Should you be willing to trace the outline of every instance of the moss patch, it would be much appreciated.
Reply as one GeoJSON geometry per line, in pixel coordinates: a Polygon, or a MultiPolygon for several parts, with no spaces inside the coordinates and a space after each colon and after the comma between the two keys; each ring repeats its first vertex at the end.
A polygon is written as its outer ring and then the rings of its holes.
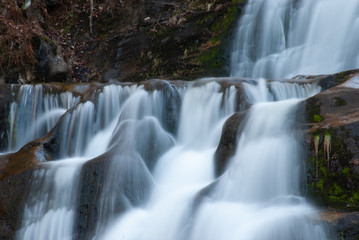
{"type": "Polygon", "coordinates": [[[345,143],[338,133],[338,129],[319,129],[310,133],[311,140],[320,135],[319,144],[316,151],[313,143],[311,146],[310,156],[308,156],[307,178],[308,182],[307,187],[309,196],[321,205],[343,209],[359,210],[359,186],[354,185],[358,182],[358,177],[351,167],[350,160],[353,156],[345,143]],[[330,140],[328,143],[328,136],[330,136],[330,140]]]}
{"type": "Polygon", "coordinates": [[[311,98],[307,100],[306,108],[306,112],[307,122],[312,123],[317,123],[323,121],[323,116],[321,115],[320,106],[316,99],[312,98],[311,98]]]}

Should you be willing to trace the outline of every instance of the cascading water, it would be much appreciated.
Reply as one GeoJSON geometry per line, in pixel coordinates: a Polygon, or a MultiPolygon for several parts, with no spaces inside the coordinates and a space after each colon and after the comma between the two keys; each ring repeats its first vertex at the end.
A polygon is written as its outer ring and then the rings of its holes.
{"type": "Polygon", "coordinates": [[[231,64],[231,75],[243,77],[286,78],[295,76],[299,74],[329,74],[359,67],[359,36],[358,32],[359,26],[359,2],[355,0],[342,1],[338,0],[302,0],[298,1],[290,0],[249,0],[244,13],[240,20],[236,38],[234,42],[231,64]]]}
{"type": "Polygon", "coordinates": [[[265,80],[260,80],[257,86],[245,84],[247,93],[254,104],[249,111],[247,119],[240,137],[236,152],[226,172],[218,181],[209,199],[202,202],[194,221],[193,231],[190,239],[277,239],[327,239],[322,227],[307,221],[309,217],[316,213],[299,195],[300,168],[302,159],[300,145],[297,134],[293,127],[295,116],[296,105],[300,101],[299,96],[309,96],[319,90],[312,86],[306,85],[302,86],[276,83],[271,85],[272,93],[267,88],[265,80]],[[288,91],[288,85],[291,90],[290,99],[282,98],[288,91]],[[277,102],[267,102],[271,99],[277,99],[277,102]]]}
{"type": "MultiPolygon", "coordinates": [[[[74,97],[68,92],[58,95],[44,95],[41,86],[25,86],[16,103],[11,105],[8,151],[16,151],[26,143],[49,132],[57,137],[46,143],[57,158],[52,162],[39,163],[32,177],[32,190],[25,206],[21,228],[16,234],[17,239],[41,240],[74,239],[123,239],[142,240],[255,239],[284,240],[291,239],[326,239],[326,235],[319,223],[312,220],[316,212],[300,195],[301,156],[302,150],[295,122],[296,107],[301,100],[317,93],[321,90],[313,84],[258,81],[254,80],[232,81],[222,85],[220,80],[213,79],[189,84],[173,84],[163,81],[156,82],[149,91],[145,85],[110,85],[95,90],[89,98],[74,97]],[[215,153],[220,141],[222,129],[226,121],[238,111],[246,111],[238,136],[235,152],[221,176],[215,177],[215,153]],[[103,180],[94,184],[99,195],[82,195],[88,182],[82,182],[86,163],[105,163],[103,180]],[[78,210],[84,197],[94,205],[94,217],[90,213],[83,218],[93,218],[85,223],[80,219],[78,210]],[[34,130],[24,140],[18,137],[26,129],[34,130]],[[88,233],[79,233],[78,225],[86,225],[88,233]],[[22,121],[24,114],[32,116],[30,122],[22,121]],[[237,102],[245,94],[248,103],[237,102]]],[[[301,74],[329,73],[359,66],[355,37],[348,37],[348,33],[357,29],[359,4],[356,0],[341,1],[337,0],[300,1],[280,0],[249,0],[244,14],[240,21],[235,51],[232,57],[232,75],[243,77],[275,77],[279,78],[301,74]]]]}
{"type": "MultiPolygon", "coordinates": [[[[136,90],[136,86],[130,87],[114,86],[106,86],[98,96],[96,105],[89,101],[75,105],[59,122],[57,139],[60,138],[60,158],[55,161],[47,162],[40,164],[38,170],[34,171],[32,178],[32,185],[31,194],[26,204],[22,221],[22,226],[16,236],[17,239],[26,240],[34,239],[39,240],[51,239],[53,240],[72,239],[74,220],[77,198],[77,191],[81,166],[88,160],[105,152],[115,126],[116,117],[122,109],[121,105],[130,94],[136,90]],[[95,116],[95,109],[103,114],[95,116]],[[82,157],[74,157],[80,155],[82,157]]],[[[50,94],[45,101],[36,98],[31,103],[32,107],[44,102],[45,107],[50,103],[55,108],[60,106],[52,104],[54,96],[50,94]]],[[[28,94],[18,94],[26,99],[32,96],[31,90],[28,94]]],[[[32,126],[37,126],[39,121],[37,118],[33,118],[32,126]]],[[[22,109],[19,109],[17,115],[23,115],[22,109]]],[[[38,95],[42,96],[43,92],[37,92],[38,95]]],[[[79,102],[79,98],[75,101],[79,102]]]]}
{"type": "Polygon", "coordinates": [[[9,130],[8,148],[7,151],[17,151],[21,147],[32,140],[42,136],[52,129],[56,122],[67,110],[75,105],[79,102],[79,98],[75,97],[69,92],[64,92],[60,94],[44,94],[44,89],[42,85],[25,85],[20,87],[17,93],[17,99],[15,102],[11,103],[9,121],[11,124],[9,130]]]}

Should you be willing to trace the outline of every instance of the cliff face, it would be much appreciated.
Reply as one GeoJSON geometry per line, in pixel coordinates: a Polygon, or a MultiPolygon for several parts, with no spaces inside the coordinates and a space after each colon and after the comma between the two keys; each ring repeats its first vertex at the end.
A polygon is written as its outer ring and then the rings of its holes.
{"type": "Polygon", "coordinates": [[[228,76],[229,54],[230,44],[229,39],[233,39],[233,28],[246,0],[216,0],[212,1],[204,0],[189,1],[183,0],[170,0],[94,1],[92,6],[89,1],[77,0],[34,0],[28,8],[23,0],[4,2],[0,18],[1,45],[0,50],[1,61],[0,75],[7,82],[45,82],[56,81],[63,82],[108,81],[112,80],[127,81],[138,81],[150,78],[181,79],[192,79],[202,76],[228,76]]]}

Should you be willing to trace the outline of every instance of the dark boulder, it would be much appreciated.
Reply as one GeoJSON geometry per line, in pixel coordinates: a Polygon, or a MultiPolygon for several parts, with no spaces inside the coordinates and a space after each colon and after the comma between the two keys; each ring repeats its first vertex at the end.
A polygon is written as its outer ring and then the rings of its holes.
{"type": "Polygon", "coordinates": [[[28,169],[21,172],[17,174],[12,174],[0,180],[0,187],[1,191],[0,198],[0,239],[8,240],[15,239],[15,235],[16,231],[20,228],[21,220],[23,213],[25,202],[29,194],[29,190],[31,186],[32,169],[28,169]]]}
{"type": "Polygon", "coordinates": [[[95,234],[97,223],[99,220],[100,208],[99,210],[101,193],[103,192],[106,178],[106,174],[108,170],[110,162],[110,157],[106,154],[102,156],[94,159],[85,163],[81,170],[81,175],[79,183],[79,194],[75,214],[74,239],[90,239],[93,234],[95,234]]]}
{"type": "Polygon", "coordinates": [[[39,39],[35,45],[36,51],[35,57],[37,61],[35,69],[37,70],[35,74],[37,79],[46,82],[66,82],[66,80],[69,75],[69,70],[67,64],[64,59],[63,55],[62,55],[59,47],[53,42],[47,42],[43,39],[39,39]]]}
{"type": "Polygon", "coordinates": [[[230,159],[234,154],[236,150],[237,141],[241,126],[245,116],[245,112],[240,112],[242,113],[237,113],[233,114],[230,118],[228,118],[223,127],[220,141],[215,153],[214,157],[215,161],[215,175],[218,177],[224,172],[227,166],[230,159]]]}
{"type": "Polygon", "coordinates": [[[106,153],[86,163],[82,168],[79,193],[79,199],[75,219],[74,235],[76,239],[89,239],[114,217],[119,215],[132,206],[137,207],[145,203],[148,199],[154,183],[152,177],[141,158],[138,154],[129,152],[118,152],[113,148],[106,153]]]}

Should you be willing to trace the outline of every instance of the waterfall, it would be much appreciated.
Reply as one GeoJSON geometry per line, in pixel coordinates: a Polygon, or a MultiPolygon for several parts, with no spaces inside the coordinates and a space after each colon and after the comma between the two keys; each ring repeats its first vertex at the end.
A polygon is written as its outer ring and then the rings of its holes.
{"type": "Polygon", "coordinates": [[[321,91],[315,83],[276,81],[263,80],[259,77],[276,78],[291,77],[298,74],[314,74],[329,73],[357,67],[359,63],[355,32],[358,25],[359,2],[355,0],[300,0],[249,0],[239,25],[232,58],[232,75],[257,78],[240,80],[204,79],[189,83],[155,80],[138,84],[122,83],[107,85],[82,86],[80,91],[48,91],[41,85],[21,87],[10,107],[7,151],[14,152],[38,137],[53,157],[53,161],[39,163],[32,172],[30,193],[25,205],[20,228],[15,235],[17,239],[35,240],[82,239],[105,240],[121,239],[138,240],[184,240],[239,239],[248,240],[327,239],[325,229],[315,218],[317,212],[301,195],[300,183],[303,171],[303,155],[301,130],[296,121],[299,117],[297,111],[298,103],[321,91]],[[233,137],[226,147],[233,150],[222,163],[217,153],[221,151],[222,138],[227,138],[227,126],[236,127],[231,130],[233,137]],[[218,164],[224,164],[223,170],[218,171],[218,164]]]}
{"type": "Polygon", "coordinates": [[[193,222],[191,239],[251,239],[270,239],[274,240],[287,239],[326,239],[326,235],[321,225],[310,222],[310,217],[315,215],[315,211],[300,195],[300,177],[303,158],[299,135],[295,128],[295,116],[296,108],[301,96],[309,96],[320,90],[314,86],[307,85],[301,86],[295,85],[285,88],[286,92],[291,89],[290,99],[278,89],[272,92],[269,90],[278,87],[282,88],[288,83],[276,83],[270,88],[265,80],[259,80],[255,86],[244,84],[249,100],[254,104],[249,111],[246,122],[240,135],[236,151],[226,171],[218,181],[209,198],[203,199],[193,222]]]}
{"type": "Polygon", "coordinates": [[[78,180],[77,176],[81,165],[86,159],[80,158],[70,158],[59,161],[43,164],[42,168],[33,173],[32,193],[25,206],[22,227],[15,237],[20,240],[46,240],[50,239],[55,240],[72,240],[72,233],[74,214],[74,206],[76,202],[78,180]]]}
{"type": "Polygon", "coordinates": [[[353,69],[359,67],[359,47],[357,43],[359,39],[359,2],[355,0],[342,1],[338,0],[302,0],[298,1],[290,0],[249,0],[244,13],[240,20],[236,38],[234,42],[231,64],[231,75],[244,77],[287,78],[302,74],[328,74],[353,69]]]}
{"type": "Polygon", "coordinates": [[[57,94],[44,93],[46,86],[38,85],[23,85],[17,92],[16,101],[11,103],[9,117],[10,127],[8,130],[8,147],[7,151],[11,152],[19,150],[24,145],[34,139],[42,136],[46,133],[50,131],[57,121],[67,110],[75,105],[79,102],[79,98],[74,96],[69,92],[64,92],[57,94]]]}

